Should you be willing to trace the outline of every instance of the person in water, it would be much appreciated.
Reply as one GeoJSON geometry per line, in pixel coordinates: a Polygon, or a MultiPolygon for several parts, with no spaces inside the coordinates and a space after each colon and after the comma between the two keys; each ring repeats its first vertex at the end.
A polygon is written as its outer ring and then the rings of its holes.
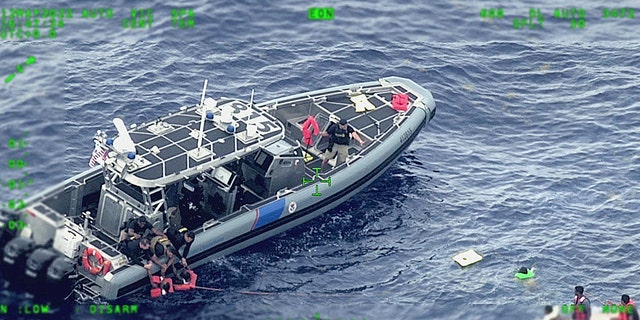
{"type": "Polygon", "coordinates": [[[543,319],[544,320],[560,320],[564,319],[560,316],[560,309],[557,307],[552,307],[551,305],[547,305],[546,307],[545,305],[545,315],[543,319]]]}
{"type": "Polygon", "coordinates": [[[175,285],[174,284],[174,289],[178,291],[182,291],[189,290],[195,288],[197,276],[193,271],[185,267],[178,271],[173,265],[173,271],[176,276],[174,281],[175,285]]]}
{"type": "Polygon", "coordinates": [[[321,169],[323,170],[326,163],[331,159],[338,155],[338,160],[335,165],[338,165],[346,161],[350,139],[353,138],[360,143],[361,146],[364,146],[364,142],[354,130],[351,126],[349,126],[346,119],[341,119],[338,125],[334,123],[330,125],[326,132],[322,132],[322,136],[330,136],[330,141],[329,146],[324,154],[321,169]]]}
{"type": "Polygon", "coordinates": [[[171,278],[165,278],[161,276],[153,276],[150,269],[147,270],[151,285],[151,289],[150,294],[152,298],[156,298],[174,292],[173,282],[171,278]]]}
{"type": "Polygon", "coordinates": [[[515,275],[515,277],[521,280],[528,279],[534,277],[535,275],[533,268],[529,269],[525,267],[521,267],[515,275]]]}

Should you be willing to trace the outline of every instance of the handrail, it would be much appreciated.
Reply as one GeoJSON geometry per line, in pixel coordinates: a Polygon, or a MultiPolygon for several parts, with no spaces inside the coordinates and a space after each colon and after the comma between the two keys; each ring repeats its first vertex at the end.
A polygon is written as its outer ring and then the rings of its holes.
{"type": "Polygon", "coordinates": [[[218,225],[222,223],[221,221],[215,219],[211,219],[203,223],[202,228],[203,232],[212,227],[218,225]]]}
{"type": "Polygon", "coordinates": [[[276,199],[279,199],[283,196],[294,192],[295,191],[287,188],[283,188],[285,189],[278,190],[276,194],[276,199]]]}
{"type": "Polygon", "coordinates": [[[156,214],[159,211],[160,207],[164,205],[164,199],[161,200],[159,200],[155,202],[159,204],[158,205],[152,214],[152,216],[156,214]]]}

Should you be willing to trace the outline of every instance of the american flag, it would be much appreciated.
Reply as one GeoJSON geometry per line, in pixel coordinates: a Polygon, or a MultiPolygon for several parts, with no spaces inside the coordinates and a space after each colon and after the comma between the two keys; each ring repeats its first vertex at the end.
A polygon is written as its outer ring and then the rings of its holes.
{"type": "Polygon", "coordinates": [[[89,167],[94,167],[98,162],[100,165],[104,165],[104,161],[106,160],[108,151],[109,150],[105,149],[98,145],[96,145],[92,154],[92,156],[89,162],[89,167]]]}

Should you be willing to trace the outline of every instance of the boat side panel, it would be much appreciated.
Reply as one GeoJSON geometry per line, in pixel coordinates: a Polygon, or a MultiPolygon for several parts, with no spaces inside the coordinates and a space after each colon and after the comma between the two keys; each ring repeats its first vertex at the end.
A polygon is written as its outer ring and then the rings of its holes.
{"type": "Polygon", "coordinates": [[[281,216],[285,206],[285,199],[283,198],[258,208],[256,211],[256,216],[254,224],[251,229],[252,230],[256,229],[275,221],[279,219],[281,216]]]}

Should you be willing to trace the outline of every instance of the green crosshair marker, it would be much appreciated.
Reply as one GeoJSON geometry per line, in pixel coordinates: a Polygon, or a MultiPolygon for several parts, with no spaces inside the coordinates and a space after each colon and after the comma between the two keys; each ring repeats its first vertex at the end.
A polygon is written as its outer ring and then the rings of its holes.
{"type": "Polygon", "coordinates": [[[29,65],[35,63],[36,61],[35,57],[31,56],[29,56],[27,60],[26,65],[29,65]]]}

